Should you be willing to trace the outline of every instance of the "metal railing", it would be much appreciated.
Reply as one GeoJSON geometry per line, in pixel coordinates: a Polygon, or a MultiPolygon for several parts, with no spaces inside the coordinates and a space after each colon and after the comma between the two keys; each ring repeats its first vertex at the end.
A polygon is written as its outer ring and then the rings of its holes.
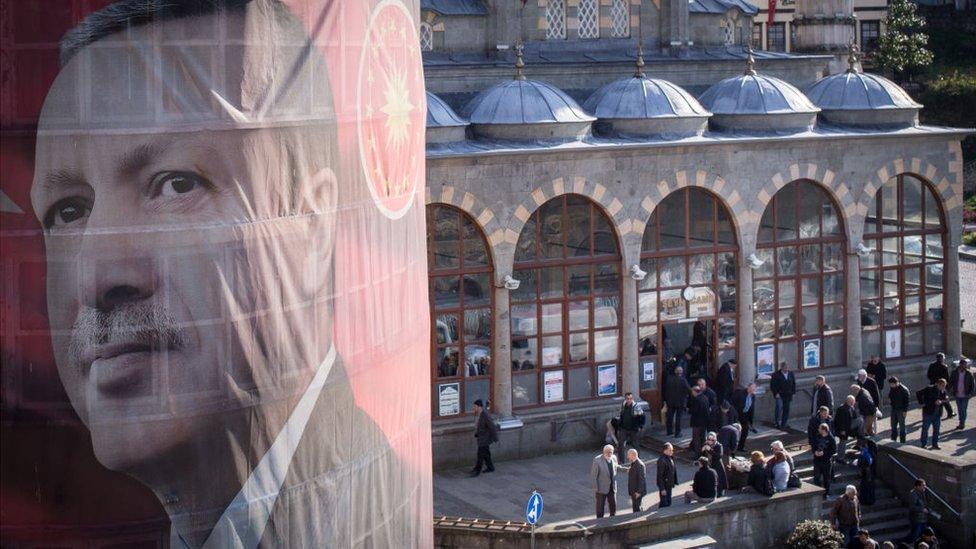
{"type": "MultiPolygon", "coordinates": [[[[961,513],[953,507],[929,487],[927,482],[926,484],[926,492],[928,493],[954,515],[958,521],[962,521],[961,513]]],[[[913,482],[920,479],[906,466],[900,462],[897,458],[889,454],[886,456],[914,481],[913,482]]]]}

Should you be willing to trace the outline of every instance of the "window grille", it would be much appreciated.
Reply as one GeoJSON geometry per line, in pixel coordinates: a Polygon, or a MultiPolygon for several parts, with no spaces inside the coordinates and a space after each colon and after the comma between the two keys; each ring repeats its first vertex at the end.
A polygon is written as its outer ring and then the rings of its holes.
{"type": "Polygon", "coordinates": [[[630,33],[629,0],[614,0],[610,10],[611,30],[613,37],[622,38],[629,37],[630,33]]]}
{"type": "Polygon", "coordinates": [[[546,6],[546,21],[547,25],[546,32],[546,40],[566,39],[566,19],[565,0],[548,0],[546,6]]]}
{"type": "Polygon", "coordinates": [[[420,25],[419,35],[421,51],[433,51],[433,33],[431,25],[426,22],[422,22],[420,25]]]}
{"type": "Polygon", "coordinates": [[[578,8],[578,13],[579,27],[578,31],[580,39],[592,39],[599,38],[599,5],[597,0],[580,0],[578,8]]]}

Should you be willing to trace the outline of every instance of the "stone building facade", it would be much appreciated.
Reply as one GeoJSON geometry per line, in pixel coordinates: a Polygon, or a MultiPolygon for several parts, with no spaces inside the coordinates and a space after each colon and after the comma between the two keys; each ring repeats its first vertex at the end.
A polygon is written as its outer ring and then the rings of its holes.
{"type": "MultiPolygon", "coordinates": [[[[699,91],[749,67],[730,87],[743,86],[756,72],[781,76],[765,83],[788,95],[819,80],[825,57],[757,54],[757,62],[739,46],[722,47],[720,53],[693,44],[671,45],[671,22],[682,37],[707,18],[681,2],[631,2],[631,38],[548,39],[541,28],[547,1],[535,0],[520,15],[505,2],[481,4],[485,26],[489,43],[519,43],[514,23],[520,20],[526,52],[516,60],[509,49],[450,55],[434,50],[424,61],[429,90],[444,99],[437,106],[473,116],[464,141],[428,146],[427,193],[432,339],[431,375],[434,460],[437,468],[466,463],[472,453],[470,407],[475,398],[490,399],[504,430],[496,451],[503,459],[598,445],[625,391],[639,394],[659,421],[662,379],[677,364],[697,367],[706,378],[731,357],[738,361],[738,382],[765,385],[774,365],[786,361],[798,370],[801,388],[823,373],[839,391],[870,355],[879,354],[912,388],[920,385],[932,352],[961,353],[957,248],[962,224],[962,130],[917,126],[917,107],[905,94],[883,110],[827,104],[814,126],[817,110],[769,106],[752,113],[741,100],[732,112],[720,112],[725,98],[701,100],[713,114],[710,130],[688,136],[634,135],[606,130],[604,119],[574,139],[551,128],[594,118],[578,105],[597,88],[618,79],[646,71],[699,91]],[[784,108],[811,120],[802,128],[777,127],[784,108]],[[560,105],[541,114],[524,98],[539,92],[560,105]],[[499,88],[515,74],[521,100],[506,100],[499,88]],[[482,117],[488,100],[498,117],[498,125],[482,117]],[[634,30],[652,29],[643,35],[640,57],[634,30]],[[718,118],[742,127],[718,127],[718,118]]],[[[758,408],[760,419],[772,416],[772,404],[763,397],[758,408]]],[[[737,11],[733,0],[716,0],[707,4],[737,11]]],[[[808,396],[799,394],[794,409],[809,407],[808,396]]],[[[599,1],[601,14],[615,4],[599,1]]],[[[429,136],[439,132],[428,117],[429,136]]],[[[582,0],[564,6],[581,10],[582,0]]]]}

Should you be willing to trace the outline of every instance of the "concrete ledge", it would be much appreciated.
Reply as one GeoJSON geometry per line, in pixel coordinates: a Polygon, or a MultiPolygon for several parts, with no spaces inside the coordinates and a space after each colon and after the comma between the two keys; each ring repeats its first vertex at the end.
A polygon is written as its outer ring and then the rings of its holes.
{"type": "MultiPolygon", "coordinates": [[[[536,547],[581,548],[585,547],[622,548],[694,534],[708,535],[719,541],[717,547],[742,548],[764,548],[777,545],[788,535],[799,521],[818,518],[821,514],[823,489],[804,482],[802,487],[768,497],[753,494],[735,493],[710,503],[691,506],[680,504],[661,510],[656,509],[635,515],[629,514],[618,517],[555,523],[539,527],[535,534],[536,547]]],[[[479,527],[435,525],[435,547],[447,548],[530,547],[530,534],[523,528],[506,531],[479,527]]],[[[683,499],[683,493],[675,492],[676,501],[683,499]]]]}

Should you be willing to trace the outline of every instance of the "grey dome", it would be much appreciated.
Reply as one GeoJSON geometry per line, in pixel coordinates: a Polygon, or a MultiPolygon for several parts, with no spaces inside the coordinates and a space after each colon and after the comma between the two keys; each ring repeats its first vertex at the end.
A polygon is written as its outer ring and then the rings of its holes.
{"type": "Polygon", "coordinates": [[[531,80],[515,79],[501,82],[483,91],[467,103],[460,114],[468,119],[477,135],[493,139],[526,140],[577,139],[588,134],[594,118],[590,116],[570,97],[562,91],[546,83],[531,80]]]}
{"type": "Polygon", "coordinates": [[[813,103],[822,110],[821,116],[824,120],[835,124],[868,127],[909,127],[917,124],[919,110],[922,106],[914,101],[903,89],[893,82],[878,75],[863,73],[853,68],[846,72],[825,77],[815,83],[809,88],[807,95],[813,103]]]}
{"type": "Polygon", "coordinates": [[[457,142],[465,140],[465,129],[469,124],[454,112],[449,105],[436,95],[426,91],[427,105],[426,128],[426,144],[457,142]]]}
{"type": "Polygon", "coordinates": [[[670,82],[641,75],[614,81],[599,88],[584,102],[584,108],[600,120],[599,125],[608,124],[614,133],[647,136],[666,136],[683,137],[703,134],[710,114],[695,97],[680,87],[670,82]]]}
{"type": "Polygon", "coordinates": [[[715,129],[739,132],[769,132],[794,133],[812,129],[819,111],[802,92],[790,84],[777,78],[757,74],[750,67],[745,74],[720,81],[709,88],[700,98],[702,105],[713,113],[711,121],[715,129]]]}

